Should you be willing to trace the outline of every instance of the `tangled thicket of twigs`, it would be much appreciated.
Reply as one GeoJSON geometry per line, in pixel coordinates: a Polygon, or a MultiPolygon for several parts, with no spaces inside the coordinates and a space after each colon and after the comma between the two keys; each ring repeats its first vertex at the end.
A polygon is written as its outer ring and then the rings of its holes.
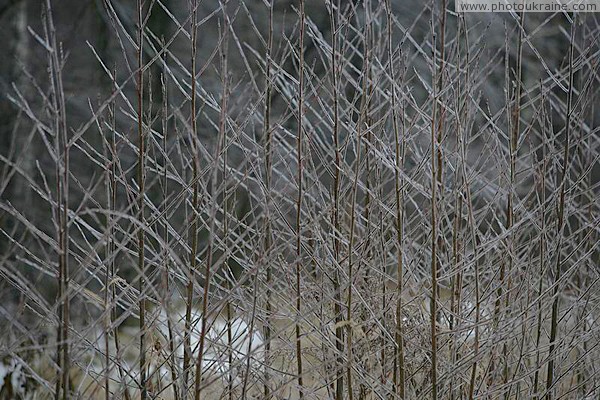
{"type": "Polygon", "coordinates": [[[29,76],[7,94],[15,108],[12,145],[2,153],[0,272],[1,398],[28,398],[320,399],[597,398],[600,331],[599,264],[599,25],[595,14],[463,15],[444,0],[417,6],[412,26],[398,19],[407,8],[403,1],[278,2],[138,0],[137,4],[107,0],[98,9],[110,30],[113,53],[90,44],[87,53],[101,70],[108,92],[77,107],[64,87],[70,60],[56,26],[52,0],[44,1],[41,29],[27,32],[47,58],[47,76],[29,76]],[[159,14],[172,26],[167,34],[154,31],[152,17],[159,14]],[[551,52],[545,37],[554,34],[551,52]]]}

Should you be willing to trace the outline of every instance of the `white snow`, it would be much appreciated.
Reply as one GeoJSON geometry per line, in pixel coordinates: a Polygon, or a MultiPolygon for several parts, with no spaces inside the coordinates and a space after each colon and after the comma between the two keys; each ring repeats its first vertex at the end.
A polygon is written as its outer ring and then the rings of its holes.
{"type": "MultiPolygon", "coordinates": [[[[219,317],[215,321],[208,320],[209,326],[206,335],[204,347],[203,370],[221,373],[234,373],[247,363],[249,357],[252,370],[261,369],[263,352],[263,338],[256,328],[250,333],[250,328],[247,322],[239,317],[235,317],[229,321],[219,317]],[[230,355],[234,365],[229,365],[230,355]]],[[[183,363],[185,328],[185,312],[175,312],[171,317],[173,340],[176,348],[175,355],[179,360],[180,368],[183,363]]],[[[194,354],[198,355],[201,332],[201,314],[195,310],[192,314],[192,324],[190,336],[190,345],[194,354]]],[[[165,344],[168,344],[168,320],[167,315],[163,310],[157,323],[165,344]]]]}
{"type": "Polygon", "coordinates": [[[13,358],[8,358],[1,362],[0,363],[0,393],[2,390],[6,381],[6,377],[10,374],[10,384],[12,388],[11,391],[16,394],[23,396],[25,393],[25,387],[26,379],[25,375],[23,371],[23,367],[22,363],[17,360],[13,358]]]}
{"type": "MultiPolygon", "coordinates": [[[[209,324],[204,343],[203,372],[229,379],[239,380],[248,363],[252,374],[262,370],[264,357],[262,336],[256,326],[250,335],[250,326],[243,318],[235,317],[229,321],[221,317],[208,319],[209,324]],[[230,356],[232,361],[230,366],[229,360],[230,356]]],[[[180,377],[183,369],[185,329],[185,309],[178,309],[168,314],[163,310],[155,314],[155,318],[148,318],[151,334],[147,336],[149,353],[146,357],[151,360],[150,373],[158,373],[162,381],[170,381],[171,373],[171,358],[175,361],[175,370],[180,377]],[[169,349],[169,334],[168,323],[170,317],[174,349],[172,358],[169,349]]],[[[137,375],[137,360],[139,356],[139,328],[128,327],[119,331],[121,346],[124,352],[119,358],[122,367],[133,376],[137,375]]],[[[201,332],[201,312],[193,310],[191,320],[190,345],[193,355],[192,360],[193,364],[198,357],[201,332]]],[[[99,328],[93,340],[100,354],[96,354],[92,363],[94,373],[104,374],[104,357],[100,355],[105,351],[104,332],[99,328]]],[[[110,353],[114,357],[116,352],[111,334],[110,353]]],[[[116,379],[117,368],[111,368],[116,379]]]]}

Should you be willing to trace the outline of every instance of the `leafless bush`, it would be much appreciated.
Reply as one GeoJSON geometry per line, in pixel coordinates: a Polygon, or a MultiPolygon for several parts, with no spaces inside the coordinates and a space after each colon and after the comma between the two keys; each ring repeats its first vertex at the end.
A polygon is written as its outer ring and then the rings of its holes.
{"type": "Polygon", "coordinates": [[[21,77],[1,80],[13,114],[3,117],[0,193],[1,263],[0,398],[106,398],[241,399],[331,398],[335,399],[416,398],[597,398],[600,393],[597,366],[599,338],[599,121],[598,21],[594,14],[456,14],[448,2],[353,2],[206,0],[97,1],[92,10],[105,35],[77,48],[64,45],[75,14],[50,0],[42,2],[41,24],[34,23],[24,1],[12,3],[16,33],[12,39],[21,77]],[[45,56],[41,70],[31,54],[45,56]]]}

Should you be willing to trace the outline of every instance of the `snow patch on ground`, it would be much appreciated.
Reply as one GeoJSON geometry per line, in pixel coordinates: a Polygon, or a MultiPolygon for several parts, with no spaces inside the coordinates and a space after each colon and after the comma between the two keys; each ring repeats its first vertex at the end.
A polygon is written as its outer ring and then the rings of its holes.
{"type": "Polygon", "coordinates": [[[23,368],[23,364],[14,358],[9,357],[0,362],[0,398],[5,393],[11,393],[24,399],[26,390],[26,377],[23,368]],[[5,386],[10,385],[10,388],[5,386]]]}

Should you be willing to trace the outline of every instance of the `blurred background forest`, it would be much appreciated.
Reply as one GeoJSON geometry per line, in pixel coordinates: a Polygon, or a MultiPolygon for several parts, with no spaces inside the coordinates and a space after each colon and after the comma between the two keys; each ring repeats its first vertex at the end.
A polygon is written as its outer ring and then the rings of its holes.
{"type": "Polygon", "coordinates": [[[598,13],[456,14],[453,1],[349,0],[0,0],[0,355],[0,398],[259,398],[264,399],[503,398],[590,399],[599,397],[600,279],[599,212],[600,33],[598,13]]]}

